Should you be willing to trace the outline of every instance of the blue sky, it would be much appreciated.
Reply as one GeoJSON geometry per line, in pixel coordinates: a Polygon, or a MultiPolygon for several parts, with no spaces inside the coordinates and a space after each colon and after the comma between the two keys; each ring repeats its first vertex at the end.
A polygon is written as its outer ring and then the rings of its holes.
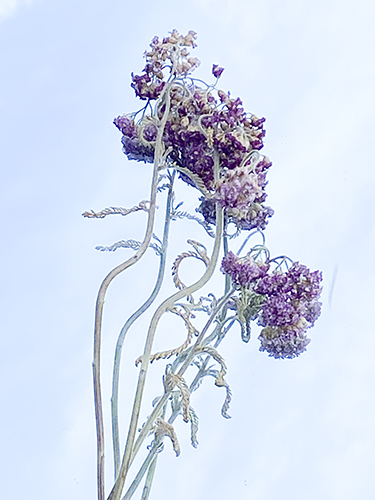
{"type": "MultiPolygon", "coordinates": [[[[0,0],[0,141],[2,238],[2,310],[1,359],[2,493],[4,497],[48,500],[96,498],[95,434],[91,374],[93,312],[99,283],[113,266],[132,254],[130,250],[106,254],[95,251],[95,245],[108,245],[122,239],[143,237],[144,214],[94,221],[80,217],[85,210],[116,206],[130,207],[149,197],[150,166],[128,161],[122,153],[119,134],[112,123],[114,116],[139,109],[130,86],[130,72],[139,73],[143,67],[142,55],[154,35],[163,36],[176,27],[182,34],[193,28],[198,34],[198,47],[193,54],[203,62],[196,75],[209,80],[213,62],[225,67],[220,86],[243,99],[246,110],[267,118],[264,153],[274,162],[268,177],[268,203],[276,210],[265,234],[273,255],[284,254],[324,273],[323,313],[310,335],[312,340],[307,352],[295,360],[276,361],[259,352],[257,338],[243,345],[237,330],[221,345],[233,394],[230,421],[221,418],[222,392],[208,380],[194,396],[193,404],[200,417],[199,449],[191,448],[185,423],[175,424],[183,452],[177,459],[167,443],[159,461],[153,493],[155,498],[203,499],[310,500],[373,500],[375,492],[373,473],[375,433],[373,424],[375,367],[373,362],[374,252],[374,203],[375,177],[372,161],[375,126],[374,8],[372,1],[305,1],[201,0],[183,4],[170,1],[133,3],[121,1],[0,0]]],[[[131,269],[112,284],[105,307],[103,357],[103,381],[108,413],[111,364],[114,342],[123,322],[145,296],[155,277],[156,257],[149,252],[143,265],[131,269]]],[[[137,372],[132,363],[142,350],[140,339],[148,318],[141,320],[124,356],[128,366],[123,386],[124,433],[127,426],[127,402],[132,400],[137,372]]],[[[204,233],[189,222],[173,228],[170,258],[186,248],[186,237],[204,240],[204,233]]],[[[143,416],[149,415],[151,399],[161,391],[161,368],[153,365],[143,416]]],[[[192,189],[180,185],[178,194],[193,211],[197,198],[192,189]]],[[[167,328],[155,345],[177,345],[167,328]]],[[[111,479],[109,433],[107,437],[108,486],[111,479]]]]}

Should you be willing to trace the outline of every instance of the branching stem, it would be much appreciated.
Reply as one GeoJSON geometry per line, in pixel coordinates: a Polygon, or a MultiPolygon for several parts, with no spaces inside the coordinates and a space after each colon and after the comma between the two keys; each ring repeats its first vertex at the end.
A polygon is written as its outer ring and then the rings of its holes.
{"type": "MultiPolygon", "coordinates": [[[[118,477],[109,497],[109,500],[119,500],[130,464],[133,453],[135,455],[138,450],[133,451],[133,447],[138,421],[143,393],[153,341],[158,323],[164,312],[173,307],[174,303],[184,297],[193,293],[205,285],[212,275],[215,269],[218,258],[223,229],[223,213],[218,203],[216,209],[217,216],[216,223],[216,234],[214,247],[210,263],[201,279],[194,284],[176,293],[164,301],[156,311],[152,319],[146,341],[138,382],[133,409],[125,451],[118,477]]],[[[137,441],[137,444],[142,435],[143,442],[145,432],[149,433],[150,427],[146,423],[137,441]]],[[[160,401],[156,408],[160,408],[160,401]]]]}
{"type": "MultiPolygon", "coordinates": [[[[141,500],[147,500],[151,486],[156,465],[159,448],[160,443],[153,442],[148,455],[143,463],[131,485],[122,500],[130,500],[138,487],[148,468],[148,473],[143,492],[143,496],[147,491],[147,497],[142,496],[141,500]]],[[[131,464],[146,435],[145,430],[146,426],[150,428],[154,421],[163,409],[172,390],[166,392],[158,402],[157,406],[142,429],[141,433],[135,445],[131,464]]],[[[202,331],[201,339],[204,336],[212,322],[225,304],[227,300],[234,291],[233,289],[221,300],[202,331]]],[[[189,388],[190,394],[194,391],[203,375],[211,356],[208,355],[204,361],[200,370],[199,370],[189,388]]],[[[168,420],[168,424],[173,424],[180,411],[180,405],[178,405],[168,420]]],[[[215,349],[224,338],[222,337],[215,342],[215,349]]],[[[197,350],[197,342],[193,347],[197,350]]],[[[190,352],[194,349],[191,347],[190,352]]]]}
{"type": "Polygon", "coordinates": [[[173,185],[175,177],[175,172],[173,172],[171,178],[168,190],[168,194],[165,220],[161,255],[158,276],[155,286],[151,294],[141,307],[127,320],[120,332],[116,345],[113,374],[111,406],[112,418],[112,435],[115,470],[115,481],[117,477],[120,465],[119,423],[118,420],[118,406],[119,380],[121,359],[122,349],[126,334],[134,322],[149,308],[156,298],[160,290],[163,281],[165,270],[168,242],[168,238],[172,213],[173,189],[173,185]]]}
{"type": "Polygon", "coordinates": [[[152,236],[155,217],[157,186],[159,171],[159,164],[162,154],[162,137],[167,119],[169,114],[170,106],[169,86],[166,85],[165,90],[166,100],[164,113],[160,125],[155,146],[154,167],[151,187],[150,204],[146,230],[143,242],[137,252],[129,259],[113,269],[106,277],[103,281],[100,287],[97,298],[95,316],[94,339],[93,380],[97,439],[97,471],[98,493],[98,500],[105,500],[104,467],[104,428],[102,402],[100,370],[101,338],[102,322],[104,301],[107,290],[112,280],[122,272],[139,261],[146,251],[150,243],[152,236]]]}
{"type": "MultiPolygon", "coordinates": [[[[180,369],[177,375],[182,377],[194,358],[196,349],[201,346],[204,337],[212,323],[234,290],[232,289],[219,301],[216,307],[197,339],[194,345],[190,348],[183,365],[180,369]]],[[[147,436],[153,424],[158,416],[160,416],[161,411],[173,388],[165,392],[158,402],[153,411],[143,426],[141,431],[135,443],[130,463],[132,463],[144,440],[147,436]]]]}

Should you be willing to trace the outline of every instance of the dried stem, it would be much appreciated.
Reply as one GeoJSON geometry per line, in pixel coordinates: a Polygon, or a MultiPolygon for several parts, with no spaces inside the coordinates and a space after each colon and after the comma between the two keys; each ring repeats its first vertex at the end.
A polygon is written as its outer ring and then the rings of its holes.
{"type": "Polygon", "coordinates": [[[162,137],[170,108],[170,101],[169,90],[170,86],[166,85],[165,89],[166,103],[164,112],[158,132],[155,148],[154,167],[151,187],[150,204],[147,224],[145,236],[140,248],[132,257],[112,270],[103,281],[99,290],[96,303],[94,339],[94,353],[93,370],[94,392],[95,410],[97,437],[97,470],[98,492],[98,500],[105,500],[104,471],[104,429],[101,388],[100,373],[101,334],[103,310],[105,295],[111,281],[122,272],[140,260],[148,248],[152,236],[155,217],[157,185],[158,181],[159,164],[162,154],[162,137]]]}
{"type": "MultiPolygon", "coordinates": [[[[186,349],[190,344],[192,340],[193,336],[197,331],[189,319],[191,313],[183,313],[175,308],[169,311],[176,314],[183,319],[187,328],[188,332],[187,337],[183,344],[176,348],[171,349],[164,351],[158,352],[150,356],[149,361],[152,363],[157,360],[162,359],[168,359],[174,355],[178,355],[186,349]]],[[[136,366],[142,362],[143,357],[141,355],[135,362],[136,366]]]]}
{"type": "Polygon", "coordinates": [[[157,454],[153,459],[149,468],[146,480],[142,494],[141,500],[148,500],[153,480],[156,467],[157,459],[157,454]]]}
{"type": "MultiPolygon", "coordinates": [[[[157,458],[156,456],[159,447],[161,443],[161,439],[157,445],[155,441],[149,453],[138,472],[136,476],[122,500],[128,500],[132,497],[139,485],[146,472],[149,468],[154,457],[157,458]]],[[[156,466],[156,460],[155,462],[155,468],[156,466]]]]}
{"type": "Polygon", "coordinates": [[[213,252],[210,263],[201,279],[194,284],[178,292],[167,299],[159,306],[152,319],[146,341],[138,382],[126,447],[119,474],[108,500],[119,500],[121,494],[132,456],[133,447],[143,393],[148,367],[153,342],[157,325],[164,312],[173,307],[174,303],[184,297],[193,293],[205,285],[212,275],[215,269],[217,262],[220,248],[223,226],[223,217],[222,210],[217,203],[216,212],[217,216],[216,221],[216,237],[213,252]]]}
{"type": "MultiPolygon", "coordinates": [[[[157,454],[160,450],[160,445],[162,441],[158,442],[154,441],[148,454],[131,485],[122,500],[130,500],[138,487],[147,470],[149,470],[144,489],[143,496],[147,485],[147,496],[140,500],[147,499],[149,494],[153,477],[154,471],[152,471],[152,477],[150,471],[151,467],[156,467],[157,454]]],[[[159,400],[157,405],[145,424],[135,445],[131,462],[132,462],[144,439],[148,433],[147,428],[150,429],[154,421],[160,413],[165,411],[165,404],[174,387],[170,384],[165,390],[163,397],[159,400]]],[[[227,300],[234,290],[232,289],[219,302],[215,310],[202,331],[203,337],[217,315],[225,304],[227,300]]],[[[204,361],[202,366],[190,386],[188,391],[191,393],[196,389],[204,373],[211,356],[209,354],[204,361]]],[[[179,413],[181,406],[181,402],[174,410],[167,422],[172,425],[179,413]]],[[[215,348],[219,345],[223,337],[221,337],[215,344],[215,348]]],[[[198,348],[197,343],[195,348],[198,348]]]]}
{"type": "Polygon", "coordinates": [[[120,466],[120,448],[119,437],[118,406],[119,380],[122,349],[126,334],[132,325],[152,304],[155,300],[160,290],[163,281],[165,270],[168,242],[168,238],[171,220],[173,196],[173,185],[175,177],[175,172],[173,172],[169,183],[168,192],[163,238],[159,269],[157,280],[154,289],[148,298],[144,303],[125,323],[119,335],[116,346],[114,364],[112,384],[111,410],[112,414],[112,435],[114,459],[115,479],[116,480],[120,466]]]}
{"type": "MultiPolygon", "coordinates": [[[[191,362],[195,355],[195,351],[202,343],[204,337],[211,325],[234,290],[233,289],[225,295],[218,303],[196,341],[193,347],[191,347],[185,358],[185,362],[179,371],[177,375],[182,377],[189,366],[190,366],[191,362]]],[[[172,391],[174,387],[170,387],[168,391],[165,392],[158,402],[153,411],[143,426],[141,431],[135,443],[130,463],[132,463],[144,440],[147,436],[152,427],[153,424],[162,411],[163,407],[172,391]]]]}
{"type": "MultiPolygon", "coordinates": [[[[162,142],[162,138],[164,131],[166,122],[169,115],[170,107],[170,93],[171,83],[168,83],[164,88],[161,96],[165,97],[165,107],[162,118],[159,125],[157,137],[155,145],[154,168],[154,173],[151,196],[150,209],[149,214],[153,213],[152,226],[148,223],[145,240],[137,254],[140,253],[141,249],[145,247],[142,253],[142,256],[151,240],[155,210],[155,203],[157,188],[157,184],[159,165],[163,150],[162,142]],[[147,241],[147,245],[143,244],[147,241]]],[[[121,469],[123,469],[124,459],[123,461],[119,475],[109,496],[109,500],[119,499],[125,478],[121,479],[121,469]],[[121,489],[117,486],[121,484],[121,489]]],[[[129,447],[129,442],[133,443],[136,430],[136,422],[132,427],[133,418],[132,416],[131,427],[129,431],[125,452],[129,447]]],[[[103,479],[103,498],[100,497],[99,500],[104,500],[104,477],[103,479]]],[[[131,451],[132,444],[131,443],[130,449],[131,451]]]]}

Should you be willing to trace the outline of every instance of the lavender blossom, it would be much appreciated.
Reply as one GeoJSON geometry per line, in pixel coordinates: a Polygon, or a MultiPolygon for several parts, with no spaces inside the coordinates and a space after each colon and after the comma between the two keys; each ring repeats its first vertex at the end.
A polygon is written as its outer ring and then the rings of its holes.
{"type": "Polygon", "coordinates": [[[321,293],[321,288],[320,283],[322,280],[322,273],[318,271],[312,272],[305,266],[295,262],[288,272],[288,277],[293,289],[291,292],[294,298],[307,301],[318,298],[321,293]]]}
{"type": "Polygon", "coordinates": [[[264,327],[260,335],[261,345],[260,350],[269,352],[270,356],[280,358],[284,357],[289,358],[296,356],[303,352],[310,341],[304,334],[307,329],[313,326],[321,311],[321,303],[317,300],[321,293],[320,283],[323,277],[319,271],[311,272],[307,267],[295,262],[286,273],[277,272],[263,277],[259,280],[254,288],[255,292],[268,297],[264,302],[257,322],[264,327]]]}
{"type": "Polygon", "coordinates": [[[212,73],[216,78],[220,78],[220,77],[224,70],[224,68],[220,67],[216,64],[213,64],[212,73]]]}
{"type": "Polygon", "coordinates": [[[145,125],[142,131],[142,135],[143,139],[147,142],[155,142],[157,135],[157,128],[154,124],[150,123],[145,125]]]}
{"type": "Polygon", "coordinates": [[[258,176],[254,173],[251,172],[251,166],[246,166],[244,167],[238,167],[233,170],[227,171],[224,176],[215,184],[216,192],[215,199],[225,208],[236,210],[235,215],[242,213],[244,218],[246,217],[246,213],[251,205],[264,194],[261,188],[258,184],[258,176]]]}
{"type": "Polygon", "coordinates": [[[278,328],[267,327],[263,329],[259,337],[258,337],[261,342],[260,351],[267,351],[270,357],[273,357],[277,359],[291,359],[298,356],[307,349],[306,348],[310,341],[303,333],[292,330],[294,329],[285,330],[278,328]]]}
{"type": "MultiPolygon", "coordinates": [[[[222,175],[228,170],[232,170],[240,166],[251,152],[262,147],[261,140],[264,136],[263,124],[264,119],[247,118],[240,99],[233,99],[227,94],[222,91],[218,91],[218,95],[221,102],[219,106],[212,92],[204,90],[194,85],[190,85],[187,92],[180,86],[173,87],[171,91],[171,111],[166,124],[163,139],[166,148],[172,149],[169,155],[169,160],[179,166],[190,171],[201,178],[206,188],[211,191],[215,189],[213,183],[213,156],[216,151],[219,156],[222,175]]],[[[259,202],[263,202],[266,196],[264,190],[266,184],[264,171],[272,165],[265,157],[260,168],[252,173],[258,177],[258,184],[262,191],[259,195],[259,202]]],[[[195,185],[188,174],[179,176],[188,184],[195,185]]]]}
{"type": "Polygon", "coordinates": [[[242,287],[249,287],[253,282],[262,277],[268,272],[269,265],[259,261],[255,262],[251,257],[240,258],[232,252],[229,252],[222,260],[221,270],[224,274],[228,274],[232,279],[233,283],[242,287]]]}
{"type": "Polygon", "coordinates": [[[286,273],[276,272],[261,279],[257,285],[256,289],[257,293],[271,295],[286,294],[290,295],[290,299],[295,299],[307,301],[310,301],[319,297],[321,293],[321,288],[320,284],[322,280],[322,273],[318,271],[312,272],[305,266],[298,263],[299,262],[295,262],[286,273]]]}
{"type": "Polygon", "coordinates": [[[122,141],[124,154],[128,157],[129,160],[143,161],[146,163],[152,163],[154,159],[154,150],[153,145],[146,143],[156,140],[157,130],[155,125],[149,123],[144,126],[142,132],[140,126],[135,124],[134,120],[131,119],[125,115],[116,118],[114,121],[115,126],[123,133],[122,141]]]}
{"type": "Polygon", "coordinates": [[[274,327],[296,325],[302,317],[302,313],[298,305],[289,301],[287,296],[283,295],[275,295],[277,296],[272,296],[264,303],[259,322],[260,326],[269,326],[274,327]]]}
{"type": "Polygon", "coordinates": [[[131,139],[137,137],[137,134],[136,125],[134,121],[125,115],[116,118],[113,123],[115,124],[115,125],[123,134],[131,139]]]}
{"type": "Polygon", "coordinates": [[[161,93],[166,83],[156,78],[151,78],[150,74],[146,73],[145,75],[140,76],[132,74],[132,82],[131,86],[135,91],[136,95],[142,100],[156,100],[161,93]]]}
{"type": "Polygon", "coordinates": [[[316,320],[317,320],[321,313],[321,308],[322,304],[318,300],[314,300],[312,301],[304,304],[303,315],[303,316],[310,325],[309,326],[310,328],[314,326],[316,320]]]}
{"type": "Polygon", "coordinates": [[[146,65],[143,71],[144,75],[134,75],[132,72],[132,87],[135,91],[136,95],[142,100],[156,100],[160,95],[166,83],[164,80],[164,71],[167,67],[176,74],[185,76],[199,66],[199,59],[188,57],[189,54],[186,49],[181,49],[181,47],[196,46],[194,42],[197,33],[191,31],[185,36],[179,34],[177,30],[173,30],[170,36],[160,41],[158,37],[154,37],[150,45],[151,50],[145,53],[146,65]],[[180,57],[176,60],[176,50],[178,47],[180,57]]]}
{"type": "MultiPolygon", "coordinates": [[[[235,224],[238,230],[251,230],[255,228],[264,230],[268,222],[268,220],[274,213],[273,209],[260,203],[253,203],[245,214],[235,210],[235,209],[227,211],[226,216],[227,221],[235,224]]],[[[200,198],[201,204],[196,210],[197,212],[201,213],[208,224],[215,224],[216,218],[216,211],[215,200],[210,199],[200,198]]]]}
{"type": "Polygon", "coordinates": [[[124,135],[122,138],[123,150],[124,153],[128,158],[130,160],[142,161],[146,163],[153,163],[154,159],[154,148],[148,147],[137,138],[132,139],[124,135]]]}

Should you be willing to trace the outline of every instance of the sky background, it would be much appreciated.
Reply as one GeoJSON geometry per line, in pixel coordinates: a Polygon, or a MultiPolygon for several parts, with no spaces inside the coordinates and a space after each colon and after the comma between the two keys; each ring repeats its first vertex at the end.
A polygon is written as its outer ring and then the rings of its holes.
{"type": "MultiPolygon", "coordinates": [[[[202,63],[195,76],[209,80],[213,62],[225,68],[219,87],[241,97],[246,110],[267,119],[265,145],[263,151],[274,163],[268,175],[268,200],[275,211],[265,234],[273,257],[283,253],[324,274],[323,312],[309,336],[313,339],[306,353],[293,360],[275,360],[260,352],[256,334],[249,344],[242,343],[236,327],[219,348],[228,365],[227,379],[232,388],[231,421],[220,417],[223,392],[207,379],[191,401],[200,418],[198,450],[190,447],[188,426],[179,420],[176,425],[182,452],[176,459],[168,441],[159,459],[151,499],[173,500],[240,499],[269,500],[372,500],[375,495],[374,358],[374,201],[375,179],[373,159],[375,125],[374,4],[371,0],[284,0],[207,0],[143,2],[83,0],[0,0],[0,57],[1,277],[1,480],[1,495],[5,498],[36,500],[87,500],[96,498],[96,446],[91,373],[93,316],[97,290],[106,273],[132,254],[130,249],[107,254],[96,251],[95,245],[109,245],[124,238],[142,239],[146,217],[143,213],[97,220],[83,219],[81,213],[111,206],[130,207],[149,197],[151,166],[128,161],[121,151],[120,134],[111,122],[116,116],[140,108],[130,85],[130,72],[140,73],[144,65],[142,56],[154,34],[162,37],[175,28],[185,35],[190,28],[198,33],[198,47],[193,53],[202,63]]],[[[153,288],[158,258],[150,250],[142,262],[115,280],[108,293],[104,311],[103,386],[108,423],[111,369],[115,341],[122,324],[153,288]]],[[[124,441],[137,373],[133,361],[142,351],[142,338],[150,316],[146,316],[128,336],[121,382],[122,437],[124,441]]],[[[189,249],[185,239],[194,237],[211,248],[203,230],[190,221],[173,224],[168,269],[177,253],[189,249]]],[[[161,393],[162,364],[151,368],[142,417],[149,415],[153,397],[161,393]]],[[[173,328],[166,321],[154,349],[178,346],[185,333],[184,327],[173,328]]],[[[176,195],[191,212],[197,204],[196,192],[180,183],[176,195]]],[[[112,479],[110,433],[106,426],[107,492],[112,479]]],[[[186,282],[203,269],[189,265],[181,273],[186,282]]],[[[220,272],[211,289],[221,294],[220,272]]],[[[162,293],[172,292],[170,281],[162,293]]]]}

